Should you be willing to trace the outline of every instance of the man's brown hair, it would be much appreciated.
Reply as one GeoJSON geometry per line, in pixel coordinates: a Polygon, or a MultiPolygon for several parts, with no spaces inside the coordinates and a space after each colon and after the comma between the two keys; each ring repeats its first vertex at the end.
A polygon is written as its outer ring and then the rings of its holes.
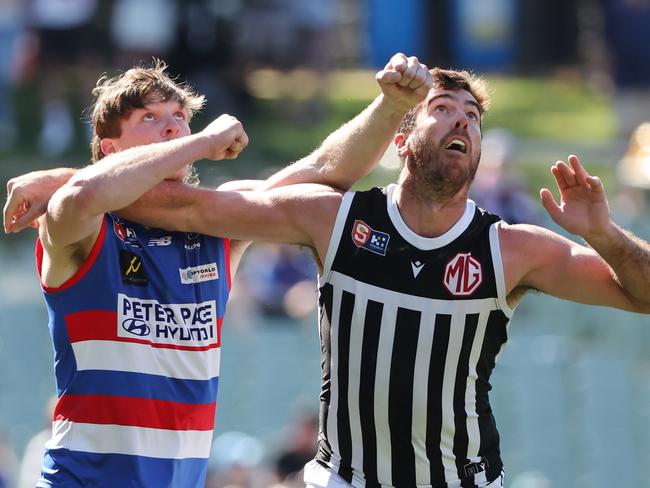
{"type": "Polygon", "coordinates": [[[162,60],[154,60],[153,66],[147,68],[143,67],[132,68],[118,76],[111,78],[104,76],[100,78],[92,92],[95,99],[92,109],[91,120],[93,131],[91,146],[93,163],[104,157],[101,147],[101,140],[108,137],[119,137],[121,133],[120,121],[134,110],[145,107],[148,103],[172,100],[178,101],[180,105],[188,111],[190,120],[194,113],[201,109],[205,101],[204,96],[196,94],[189,86],[183,83],[178,83],[166,73],[167,66],[162,60]]]}
{"type": "MultiPolygon", "coordinates": [[[[479,105],[481,118],[486,113],[490,106],[490,97],[488,85],[486,81],[470,72],[438,68],[430,69],[433,79],[432,89],[453,90],[465,90],[471,94],[479,105]]],[[[411,132],[415,124],[417,114],[424,102],[421,102],[408,112],[403,119],[398,130],[398,132],[407,134],[411,132]]]]}

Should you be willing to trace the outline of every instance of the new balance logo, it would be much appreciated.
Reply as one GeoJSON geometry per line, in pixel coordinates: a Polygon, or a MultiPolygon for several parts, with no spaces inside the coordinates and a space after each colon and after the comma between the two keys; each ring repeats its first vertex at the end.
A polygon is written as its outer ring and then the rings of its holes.
{"type": "Polygon", "coordinates": [[[416,262],[411,262],[414,278],[417,278],[418,275],[423,268],[425,264],[420,262],[421,261],[414,261],[416,262]]]}
{"type": "Polygon", "coordinates": [[[154,246],[167,246],[171,245],[172,241],[172,235],[168,235],[166,236],[151,238],[149,239],[148,244],[149,247],[154,246]]]}

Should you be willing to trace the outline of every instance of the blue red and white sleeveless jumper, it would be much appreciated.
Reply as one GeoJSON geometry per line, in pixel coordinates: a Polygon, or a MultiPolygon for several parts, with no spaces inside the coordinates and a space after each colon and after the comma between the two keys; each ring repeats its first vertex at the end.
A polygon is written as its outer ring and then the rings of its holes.
{"type": "MultiPolygon", "coordinates": [[[[212,440],[220,366],[220,331],[230,287],[229,241],[202,235],[149,229],[107,213],[104,218],[100,234],[89,256],[76,275],[58,288],[43,287],[54,351],[54,362],[58,399],[53,420],[53,435],[47,445],[39,487],[203,487],[212,440]]],[[[37,240],[36,255],[40,275],[43,253],[41,244],[37,240]]]]}
{"type": "Polygon", "coordinates": [[[499,218],[477,208],[468,200],[463,215],[445,234],[434,238],[421,237],[409,229],[400,215],[392,186],[344,195],[334,227],[320,281],[320,333],[322,353],[322,373],[320,431],[316,461],[358,488],[473,488],[486,485],[502,475],[499,438],[488,397],[490,376],[497,356],[507,339],[507,325],[513,311],[507,304],[502,262],[498,239],[499,218]]]}

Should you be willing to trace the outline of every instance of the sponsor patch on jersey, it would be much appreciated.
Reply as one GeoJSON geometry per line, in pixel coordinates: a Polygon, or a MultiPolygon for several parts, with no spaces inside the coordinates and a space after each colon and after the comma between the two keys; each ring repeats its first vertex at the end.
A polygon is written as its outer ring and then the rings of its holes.
{"type": "Polygon", "coordinates": [[[118,312],[117,333],[118,337],[147,340],[154,343],[181,346],[201,347],[220,343],[218,335],[216,301],[212,300],[199,303],[175,304],[163,304],[153,299],[142,299],[132,297],[119,293],[117,307],[118,312]]]}
{"type": "Polygon", "coordinates": [[[113,229],[115,234],[119,239],[128,244],[139,249],[141,247],[137,241],[137,236],[135,232],[132,228],[127,226],[116,217],[112,215],[113,223],[113,229]]]}
{"type": "Polygon", "coordinates": [[[390,235],[384,232],[378,231],[373,229],[362,220],[355,220],[352,231],[352,240],[356,246],[380,255],[385,256],[388,244],[390,239],[390,235]]]}
{"type": "Polygon", "coordinates": [[[196,233],[186,233],[184,240],[184,246],[186,250],[192,250],[199,249],[201,246],[200,238],[200,234],[196,233]]]}
{"type": "Polygon", "coordinates": [[[148,280],[143,263],[138,255],[130,251],[120,250],[119,258],[122,281],[125,284],[129,284],[139,286],[148,286],[148,280]]]}
{"type": "Polygon", "coordinates": [[[486,458],[482,457],[480,461],[474,462],[469,463],[464,466],[465,476],[469,478],[470,477],[485,471],[489,468],[489,464],[486,458]]]}
{"type": "Polygon", "coordinates": [[[480,262],[469,253],[459,253],[449,261],[445,268],[444,277],[444,284],[451,294],[457,296],[468,296],[474,293],[478,288],[482,282],[482,267],[480,262]]]}
{"type": "Polygon", "coordinates": [[[193,267],[179,268],[180,277],[182,284],[193,284],[208,281],[215,280],[219,278],[218,268],[216,263],[215,262],[193,267]]]}

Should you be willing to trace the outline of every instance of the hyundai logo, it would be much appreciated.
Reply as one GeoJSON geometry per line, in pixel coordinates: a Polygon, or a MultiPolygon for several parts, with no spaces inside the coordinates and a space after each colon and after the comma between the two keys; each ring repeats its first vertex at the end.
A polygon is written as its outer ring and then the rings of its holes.
{"type": "Polygon", "coordinates": [[[146,322],[140,319],[130,318],[123,320],[122,328],[131,334],[142,337],[150,334],[150,327],[146,323],[146,322]]]}

